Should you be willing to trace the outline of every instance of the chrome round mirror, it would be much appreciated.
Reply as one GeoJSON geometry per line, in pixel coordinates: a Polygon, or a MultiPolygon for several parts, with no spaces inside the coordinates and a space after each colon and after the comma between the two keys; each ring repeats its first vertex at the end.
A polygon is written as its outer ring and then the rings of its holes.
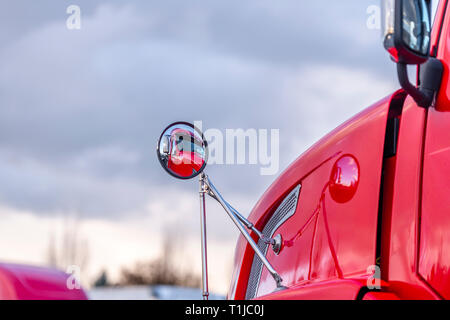
{"type": "Polygon", "coordinates": [[[157,156],[160,163],[165,170],[174,177],[181,179],[190,179],[201,173],[204,169],[207,163],[208,154],[207,143],[201,131],[193,125],[187,122],[175,122],[167,127],[162,133],[157,144],[157,156]]]}

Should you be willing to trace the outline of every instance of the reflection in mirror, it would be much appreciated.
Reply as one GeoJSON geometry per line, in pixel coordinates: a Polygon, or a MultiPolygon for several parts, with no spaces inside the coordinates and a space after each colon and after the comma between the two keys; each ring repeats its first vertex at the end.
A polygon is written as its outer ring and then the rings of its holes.
{"type": "Polygon", "coordinates": [[[425,0],[403,0],[402,17],[402,23],[403,35],[402,39],[405,45],[410,49],[423,55],[427,55],[429,49],[431,25],[429,7],[425,0]]]}
{"type": "Polygon", "coordinates": [[[170,136],[166,135],[163,135],[161,142],[161,146],[162,154],[165,155],[169,154],[170,136]]]}
{"type": "Polygon", "coordinates": [[[189,179],[194,177],[201,173],[206,165],[207,159],[207,144],[201,132],[191,124],[186,122],[177,122],[168,126],[161,135],[157,147],[157,155],[160,162],[164,169],[172,175],[181,179],[189,179]]]}
{"type": "Polygon", "coordinates": [[[395,4],[394,0],[385,0],[381,2],[382,6],[382,37],[384,41],[391,41],[394,34],[395,20],[395,4]]]}

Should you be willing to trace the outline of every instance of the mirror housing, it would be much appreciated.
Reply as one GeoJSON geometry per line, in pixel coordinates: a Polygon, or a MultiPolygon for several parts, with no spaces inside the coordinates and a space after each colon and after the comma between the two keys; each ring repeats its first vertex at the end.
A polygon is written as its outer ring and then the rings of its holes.
{"type": "Polygon", "coordinates": [[[391,57],[396,63],[407,64],[420,64],[426,61],[429,57],[431,28],[431,4],[430,0],[383,0],[382,4],[383,22],[383,43],[386,50],[390,53],[391,57]]]}
{"type": "Polygon", "coordinates": [[[157,157],[162,167],[171,175],[180,179],[190,179],[200,174],[206,166],[208,155],[207,143],[201,131],[193,125],[187,122],[180,121],[171,124],[164,129],[157,143],[157,157]]]}

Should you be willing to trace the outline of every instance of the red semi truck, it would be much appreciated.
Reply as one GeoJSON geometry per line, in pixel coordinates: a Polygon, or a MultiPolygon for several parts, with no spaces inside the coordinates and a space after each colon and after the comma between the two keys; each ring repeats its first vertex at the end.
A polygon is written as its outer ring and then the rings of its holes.
{"type": "MultiPolygon", "coordinates": [[[[241,231],[235,252],[234,271],[228,299],[450,299],[450,80],[449,75],[450,53],[450,10],[448,0],[440,0],[432,28],[430,0],[387,0],[383,3],[384,45],[397,67],[399,80],[402,88],[366,109],[331,132],[304,153],[275,180],[245,219],[221,197],[205,174],[200,175],[201,191],[219,201],[241,231]],[[417,66],[417,84],[410,84],[407,71],[407,64],[417,66]],[[247,237],[244,226],[249,230],[247,237]]],[[[206,264],[206,228],[202,235],[204,265],[206,264]]],[[[204,267],[204,294],[207,299],[207,279],[204,267]]],[[[201,213],[204,220],[204,200],[201,200],[201,213]]]]}
{"type": "Polygon", "coordinates": [[[263,195],[250,214],[249,220],[263,231],[280,209],[286,210],[285,200],[297,186],[301,186],[294,214],[277,228],[276,232],[289,240],[278,254],[267,249],[267,258],[279,273],[288,289],[274,292],[275,284],[266,270],[257,266],[254,253],[244,239],[240,238],[236,250],[234,275],[228,298],[295,299],[450,299],[450,85],[449,81],[450,45],[450,10],[448,0],[440,0],[431,32],[427,36],[427,19],[431,21],[429,1],[384,1],[385,27],[384,45],[396,63],[402,88],[358,114],[331,132],[303,154],[282,173],[263,195]],[[412,86],[407,78],[406,64],[417,64],[418,84],[412,86]],[[379,277],[380,289],[371,286],[379,277]]]}
{"type": "MultiPolygon", "coordinates": [[[[259,200],[247,219],[243,217],[224,200],[203,172],[207,161],[206,143],[196,144],[196,152],[202,157],[201,168],[186,171],[170,168],[161,139],[165,134],[174,132],[172,127],[164,131],[158,144],[158,158],[165,169],[176,177],[186,179],[200,174],[201,218],[204,227],[205,208],[204,195],[210,195],[219,201],[242,233],[236,248],[234,272],[228,299],[450,299],[450,82],[449,74],[450,52],[450,11],[448,0],[440,0],[432,30],[429,2],[424,0],[385,0],[385,30],[384,45],[397,65],[401,89],[376,103],[331,132],[303,154],[280,175],[259,200]],[[414,86],[409,82],[406,64],[417,65],[418,83],[414,86]]],[[[41,268],[7,264],[0,264],[0,299],[86,299],[83,289],[70,289],[68,275],[57,271],[41,268]]],[[[202,229],[202,239],[203,265],[206,266],[206,230],[202,229]]],[[[207,297],[207,268],[203,267],[203,296],[207,297]]],[[[173,127],[186,129],[186,123],[176,123],[173,127]]],[[[202,135],[193,127],[192,134],[202,135]]]]}

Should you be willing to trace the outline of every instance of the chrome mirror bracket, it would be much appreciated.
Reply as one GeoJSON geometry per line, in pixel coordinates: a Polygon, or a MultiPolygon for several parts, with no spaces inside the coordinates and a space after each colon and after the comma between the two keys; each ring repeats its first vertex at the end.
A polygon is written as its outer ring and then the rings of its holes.
{"type": "Polygon", "coordinates": [[[272,240],[273,240],[273,243],[271,243],[272,247],[272,249],[277,256],[280,253],[282,245],[282,241],[283,242],[281,234],[277,234],[272,240]]]}
{"type": "Polygon", "coordinates": [[[199,177],[199,187],[200,209],[200,214],[201,236],[201,241],[202,263],[202,292],[203,300],[208,300],[209,295],[208,282],[207,252],[207,245],[206,222],[206,212],[205,193],[207,193],[207,186],[205,182],[205,174],[201,173],[199,177]]]}
{"type": "Polygon", "coordinates": [[[206,219],[205,214],[205,202],[204,195],[207,194],[220,203],[223,208],[228,215],[260,259],[274,279],[277,287],[275,291],[279,291],[287,288],[282,285],[282,279],[275,269],[272,266],[246,229],[245,227],[255,232],[261,240],[263,240],[266,244],[271,245],[274,251],[277,247],[278,253],[281,248],[281,237],[273,239],[265,236],[258,230],[254,226],[253,224],[244,217],[235,209],[229,204],[224,199],[206,174],[202,173],[199,178],[200,182],[200,195],[202,233],[202,246],[203,292],[204,296],[208,289],[206,249],[206,244],[204,240],[206,241],[206,230],[205,223],[206,219]]]}

